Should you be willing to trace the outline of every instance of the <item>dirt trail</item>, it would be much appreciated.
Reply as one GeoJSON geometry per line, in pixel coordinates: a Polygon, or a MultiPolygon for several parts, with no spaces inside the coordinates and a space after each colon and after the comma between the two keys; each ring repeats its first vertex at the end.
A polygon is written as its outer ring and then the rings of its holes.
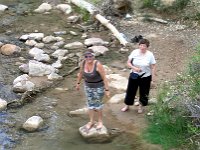
{"type": "MultiPolygon", "coordinates": [[[[137,19],[138,18],[134,18],[128,21],[116,19],[117,24],[116,25],[119,30],[127,36],[127,40],[137,35],[142,35],[146,38],[150,40],[151,45],[149,50],[153,52],[155,56],[157,62],[156,77],[156,82],[157,88],[151,89],[150,97],[156,97],[157,91],[160,85],[167,81],[172,80],[176,78],[177,74],[183,72],[187,67],[187,63],[190,57],[194,51],[196,45],[200,39],[199,34],[200,36],[200,29],[198,28],[194,29],[186,28],[180,30],[180,25],[173,25],[170,23],[167,25],[160,24],[155,22],[143,22],[137,19]]],[[[136,106],[131,107],[131,109],[127,112],[122,112],[119,110],[123,107],[123,103],[119,104],[113,104],[107,105],[105,111],[105,115],[108,119],[111,113],[118,121],[121,126],[126,132],[130,132],[137,135],[140,135],[147,125],[145,117],[148,111],[148,106],[145,110],[145,114],[137,114],[137,110],[136,106]]],[[[159,146],[144,144],[144,149],[161,149],[159,146]]],[[[121,59],[115,62],[126,68],[126,59],[121,59]]],[[[137,47],[137,44],[132,44],[128,54],[132,51],[131,50],[137,47]]],[[[123,74],[120,70],[115,73],[123,74]]],[[[128,74],[128,72],[123,73],[126,77],[128,74]]]]}

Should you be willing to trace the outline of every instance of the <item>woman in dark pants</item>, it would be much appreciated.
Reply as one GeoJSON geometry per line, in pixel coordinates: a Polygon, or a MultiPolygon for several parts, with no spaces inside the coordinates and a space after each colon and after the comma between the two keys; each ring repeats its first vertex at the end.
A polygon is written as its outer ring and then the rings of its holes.
{"type": "Polygon", "coordinates": [[[146,39],[142,39],[139,43],[139,49],[136,49],[132,51],[128,58],[127,65],[131,68],[131,72],[129,78],[126,94],[126,96],[124,102],[126,105],[120,110],[124,112],[128,110],[130,105],[133,105],[135,96],[138,88],[139,88],[139,100],[140,104],[138,107],[138,113],[142,113],[144,111],[143,110],[142,106],[146,106],[148,104],[148,100],[151,83],[152,82],[154,82],[155,78],[155,66],[156,62],[153,53],[148,50],[149,44],[150,44],[148,40],[146,39]]]}

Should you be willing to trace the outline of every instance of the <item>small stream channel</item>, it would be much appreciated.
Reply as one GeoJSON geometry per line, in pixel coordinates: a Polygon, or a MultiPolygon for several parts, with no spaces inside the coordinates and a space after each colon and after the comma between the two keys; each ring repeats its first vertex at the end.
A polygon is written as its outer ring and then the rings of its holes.
{"type": "MultiPolygon", "coordinates": [[[[140,149],[140,143],[133,135],[124,133],[114,138],[112,142],[101,144],[93,144],[85,142],[78,132],[78,128],[86,123],[88,119],[88,116],[73,117],[73,118],[68,115],[69,111],[81,108],[85,106],[85,96],[82,89],[79,93],[74,88],[76,73],[66,77],[60,84],[48,89],[34,97],[33,101],[21,107],[13,109],[10,109],[0,112],[0,150],[65,150],[67,149],[72,150],[79,150],[83,149],[92,150],[96,149],[122,150],[132,150],[134,145],[135,150],[140,149]],[[34,115],[40,115],[45,121],[44,126],[36,132],[29,133],[22,130],[21,126],[27,119],[34,115]],[[67,88],[67,90],[57,90],[56,87],[67,88]]],[[[1,72],[0,77],[1,84],[0,85],[0,90],[1,98],[7,100],[8,102],[15,99],[19,99],[22,95],[12,92],[12,83],[15,78],[21,74],[16,63],[20,61],[19,57],[23,57],[27,59],[30,59],[27,53],[28,47],[18,40],[20,36],[26,33],[31,33],[36,31],[44,33],[46,35],[50,35],[57,31],[68,31],[72,30],[80,34],[82,34],[78,28],[74,27],[66,22],[66,16],[58,11],[54,11],[48,15],[36,14],[31,12],[38,7],[42,3],[41,0],[0,0],[0,4],[8,5],[9,10],[0,15],[0,41],[6,43],[11,43],[20,46],[23,50],[21,56],[5,56],[1,55],[1,61],[0,68],[1,72]]],[[[68,34],[63,36],[69,44],[72,41],[83,41],[77,37],[68,34]]],[[[109,126],[114,128],[117,122],[112,115],[107,118],[109,126]]],[[[67,62],[61,72],[62,74],[71,68],[74,65],[67,62]]],[[[110,51],[104,59],[112,62],[113,55],[110,51]]],[[[109,31],[101,32],[101,37],[106,40],[108,37],[107,35],[109,31]]],[[[99,37],[100,33],[94,33],[90,33],[99,37]]],[[[62,1],[52,1],[50,3],[58,3],[62,1]]],[[[119,59],[118,54],[114,54],[116,55],[115,59],[119,59]]]]}

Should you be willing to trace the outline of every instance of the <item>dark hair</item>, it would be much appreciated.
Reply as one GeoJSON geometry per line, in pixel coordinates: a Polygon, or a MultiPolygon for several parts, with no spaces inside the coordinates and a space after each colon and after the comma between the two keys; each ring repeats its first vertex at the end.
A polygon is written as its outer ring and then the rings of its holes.
{"type": "Polygon", "coordinates": [[[94,51],[91,49],[87,49],[84,54],[84,55],[89,54],[90,54],[94,55],[94,51]]]}
{"type": "Polygon", "coordinates": [[[148,48],[150,45],[150,44],[149,40],[145,39],[141,39],[139,42],[139,46],[141,44],[145,44],[148,48]]]}

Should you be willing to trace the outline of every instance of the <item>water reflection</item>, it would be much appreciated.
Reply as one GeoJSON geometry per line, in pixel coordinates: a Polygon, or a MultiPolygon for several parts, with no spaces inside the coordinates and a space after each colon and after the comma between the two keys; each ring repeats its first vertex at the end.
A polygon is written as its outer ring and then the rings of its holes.
{"type": "Polygon", "coordinates": [[[0,112],[0,126],[1,124],[0,131],[0,149],[3,150],[7,150],[13,147],[15,147],[13,146],[17,143],[16,142],[13,137],[11,132],[11,135],[10,132],[10,127],[12,127],[15,123],[10,120],[12,120],[10,116],[7,112],[0,112]]]}

